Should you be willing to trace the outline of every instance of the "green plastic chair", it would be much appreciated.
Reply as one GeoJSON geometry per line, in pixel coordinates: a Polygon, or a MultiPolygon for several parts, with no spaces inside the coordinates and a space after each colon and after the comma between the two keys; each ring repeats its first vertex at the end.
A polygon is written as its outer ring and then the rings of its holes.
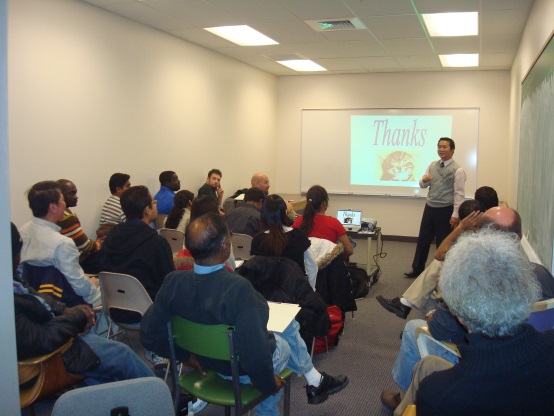
{"type": "MultiPolygon", "coordinates": [[[[235,408],[234,414],[238,416],[246,413],[268,397],[251,385],[239,383],[239,354],[235,353],[234,338],[234,328],[228,325],[209,325],[196,323],[175,315],[169,323],[170,345],[171,357],[174,379],[174,391],[178,392],[178,384],[188,393],[204,401],[225,407],[225,416],[231,416],[231,407],[235,408]],[[196,371],[187,372],[179,377],[176,367],[175,345],[198,356],[214,359],[230,361],[233,381],[224,379],[214,371],[208,370],[206,377],[196,371]]],[[[287,381],[284,388],[284,414],[288,416],[290,409],[290,376],[294,373],[287,367],[279,376],[287,381]]],[[[175,406],[178,407],[179,394],[175,394],[175,406]]]]}

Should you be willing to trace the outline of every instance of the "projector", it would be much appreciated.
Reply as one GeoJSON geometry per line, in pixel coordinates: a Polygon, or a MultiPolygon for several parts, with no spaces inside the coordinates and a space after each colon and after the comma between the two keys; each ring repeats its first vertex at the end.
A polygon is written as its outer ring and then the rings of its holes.
{"type": "Polygon", "coordinates": [[[376,220],[372,218],[362,218],[360,231],[363,232],[373,232],[377,224],[377,220],[376,220]]]}

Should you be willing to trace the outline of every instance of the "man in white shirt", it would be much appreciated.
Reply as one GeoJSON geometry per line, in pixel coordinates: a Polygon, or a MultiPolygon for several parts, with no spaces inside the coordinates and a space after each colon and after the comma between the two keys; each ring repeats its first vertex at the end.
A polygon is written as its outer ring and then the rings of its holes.
{"type": "Polygon", "coordinates": [[[427,199],[421,222],[414,259],[412,265],[412,271],[404,274],[409,278],[415,278],[424,270],[431,243],[435,238],[437,249],[451,231],[459,222],[458,208],[464,200],[466,176],[465,171],[452,159],[455,149],[455,143],[451,138],[443,137],[438,140],[437,150],[440,159],[431,163],[419,182],[420,188],[429,188],[427,199]]]}
{"type": "Polygon", "coordinates": [[[87,277],[79,263],[79,252],[72,239],[60,234],[60,228],[56,223],[63,217],[66,206],[63,196],[55,181],[43,181],[32,186],[28,193],[29,205],[35,218],[23,226],[20,230],[23,246],[21,254],[21,270],[24,270],[24,264],[42,267],[53,266],[63,274],[76,294],[82,297],[84,301],[94,306],[101,305],[100,292],[97,279],[87,277]]]}

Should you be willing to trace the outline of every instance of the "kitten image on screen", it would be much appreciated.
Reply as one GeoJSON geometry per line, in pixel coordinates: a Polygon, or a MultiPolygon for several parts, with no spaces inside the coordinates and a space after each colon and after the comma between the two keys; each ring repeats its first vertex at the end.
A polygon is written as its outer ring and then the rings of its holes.
{"type": "Polygon", "coordinates": [[[403,151],[396,151],[387,155],[385,159],[381,158],[382,173],[381,180],[392,181],[414,181],[413,173],[414,169],[413,156],[410,154],[403,151]]]}

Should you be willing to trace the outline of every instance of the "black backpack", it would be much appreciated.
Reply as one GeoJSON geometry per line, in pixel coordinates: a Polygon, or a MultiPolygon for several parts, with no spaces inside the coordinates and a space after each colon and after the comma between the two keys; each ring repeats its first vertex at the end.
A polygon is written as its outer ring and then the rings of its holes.
{"type": "Polygon", "coordinates": [[[364,269],[352,266],[348,266],[348,272],[351,283],[352,293],[355,299],[364,298],[369,292],[370,284],[366,273],[364,269]]]}

